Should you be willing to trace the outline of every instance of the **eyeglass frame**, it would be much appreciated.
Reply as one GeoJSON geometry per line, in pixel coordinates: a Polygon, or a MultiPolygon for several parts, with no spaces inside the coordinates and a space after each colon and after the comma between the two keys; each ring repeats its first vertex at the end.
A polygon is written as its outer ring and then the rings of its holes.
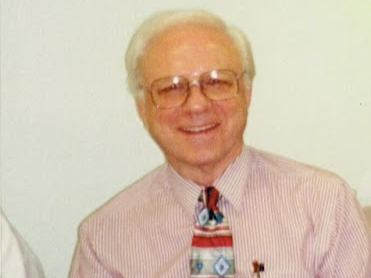
{"type": "Polygon", "coordinates": [[[235,94],[232,97],[224,99],[215,100],[208,97],[204,92],[201,86],[201,83],[199,79],[197,80],[190,80],[184,75],[178,75],[163,77],[155,80],[151,83],[150,88],[148,88],[144,87],[145,91],[150,94],[152,102],[157,109],[170,109],[182,106],[187,100],[190,94],[190,90],[192,86],[196,86],[200,88],[200,90],[207,100],[215,102],[222,101],[234,98],[236,97],[239,91],[240,87],[239,81],[243,75],[247,73],[244,69],[240,74],[236,74],[233,70],[227,69],[212,69],[214,70],[204,72],[199,75],[200,76],[210,73],[214,71],[227,71],[233,73],[233,74],[236,79],[236,86],[237,86],[235,94]],[[184,78],[187,82],[187,92],[186,92],[184,100],[179,104],[174,106],[168,107],[162,107],[157,104],[156,103],[153,96],[153,92],[151,89],[152,85],[153,87],[154,82],[164,79],[169,78],[173,78],[177,77],[184,78]]]}

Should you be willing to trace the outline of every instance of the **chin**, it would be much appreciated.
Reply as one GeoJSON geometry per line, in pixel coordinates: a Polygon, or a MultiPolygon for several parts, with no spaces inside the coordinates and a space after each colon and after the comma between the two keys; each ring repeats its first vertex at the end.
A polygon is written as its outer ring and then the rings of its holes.
{"type": "Polygon", "coordinates": [[[198,166],[202,166],[211,165],[217,162],[218,161],[222,160],[223,157],[220,155],[218,155],[218,152],[197,150],[193,153],[189,152],[185,154],[185,161],[192,165],[198,166]]]}

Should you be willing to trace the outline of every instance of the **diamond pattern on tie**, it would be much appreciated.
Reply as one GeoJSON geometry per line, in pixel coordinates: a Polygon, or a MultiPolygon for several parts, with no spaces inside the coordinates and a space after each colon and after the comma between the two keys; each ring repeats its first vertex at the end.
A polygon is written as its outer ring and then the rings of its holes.
{"type": "Polygon", "coordinates": [[[231,268],[231,264],[228,259],[227,259],[222,255],[221,254],[219,258],[214,265],[214,269],[217,275],[221,277],[222,277],[227,274],[229,269],[231,268]]]}
{"type": "Polygon", "coordinates": [[[197,219],[198,221],[200,226],[202,227],[206,226],[205,225],[209,220],[209,212],[207,208],[205,208],[198,214],[197,219]]]}

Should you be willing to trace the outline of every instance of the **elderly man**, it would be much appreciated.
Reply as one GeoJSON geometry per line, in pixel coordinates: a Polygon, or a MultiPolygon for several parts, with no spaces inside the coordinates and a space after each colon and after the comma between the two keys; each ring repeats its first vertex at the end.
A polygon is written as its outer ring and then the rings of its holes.
{"type": "Polygon", "coordinates": [[[209,13],[200,11],[179,11],[156,14],[144,22],[132,39],[126,57],[129,87],[135,98],[139,114],[147,130],[165,154],[166,163],[123,191],[81,224],[78,244],[70,278],[189,277],[271,277],[362,278],[371,277],[371,238],[368,224],[352,192],[342,180],[333,174],[245,146],[243,140],[255,71],[249,43],[243,33],[226,25],[221,19],[209,13]]]}

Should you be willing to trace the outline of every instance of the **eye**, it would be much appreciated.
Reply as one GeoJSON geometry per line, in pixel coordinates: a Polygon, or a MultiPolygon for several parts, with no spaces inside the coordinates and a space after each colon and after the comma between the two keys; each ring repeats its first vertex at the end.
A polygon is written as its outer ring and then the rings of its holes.
{"type": "Polygon", "coordinates": [[[183,83],[185,82],[178,82],[180,83],[163,84],[161,85],[163,86],[158,87],[156,93],[163,96],[168,95],[183,94],[186,89],[186,84],[183,83]]]}
{"type": "Polygon", "coordinates": [[[178,90],[178,87],[180,87],[176,84],[170,84],[172,85],[167,85],[169,86],[159,88],[157,92],[160,94],[168,94],[170,92],[178,90]]]}
{"type": "Polygon", "coordinates": [[[231,80],[227,79],[219,78],[210,78],[205,80],[204,79],[203,85],[209,88],[219,88],[228,87],[232,86],[232,84],[231,80]]]}

